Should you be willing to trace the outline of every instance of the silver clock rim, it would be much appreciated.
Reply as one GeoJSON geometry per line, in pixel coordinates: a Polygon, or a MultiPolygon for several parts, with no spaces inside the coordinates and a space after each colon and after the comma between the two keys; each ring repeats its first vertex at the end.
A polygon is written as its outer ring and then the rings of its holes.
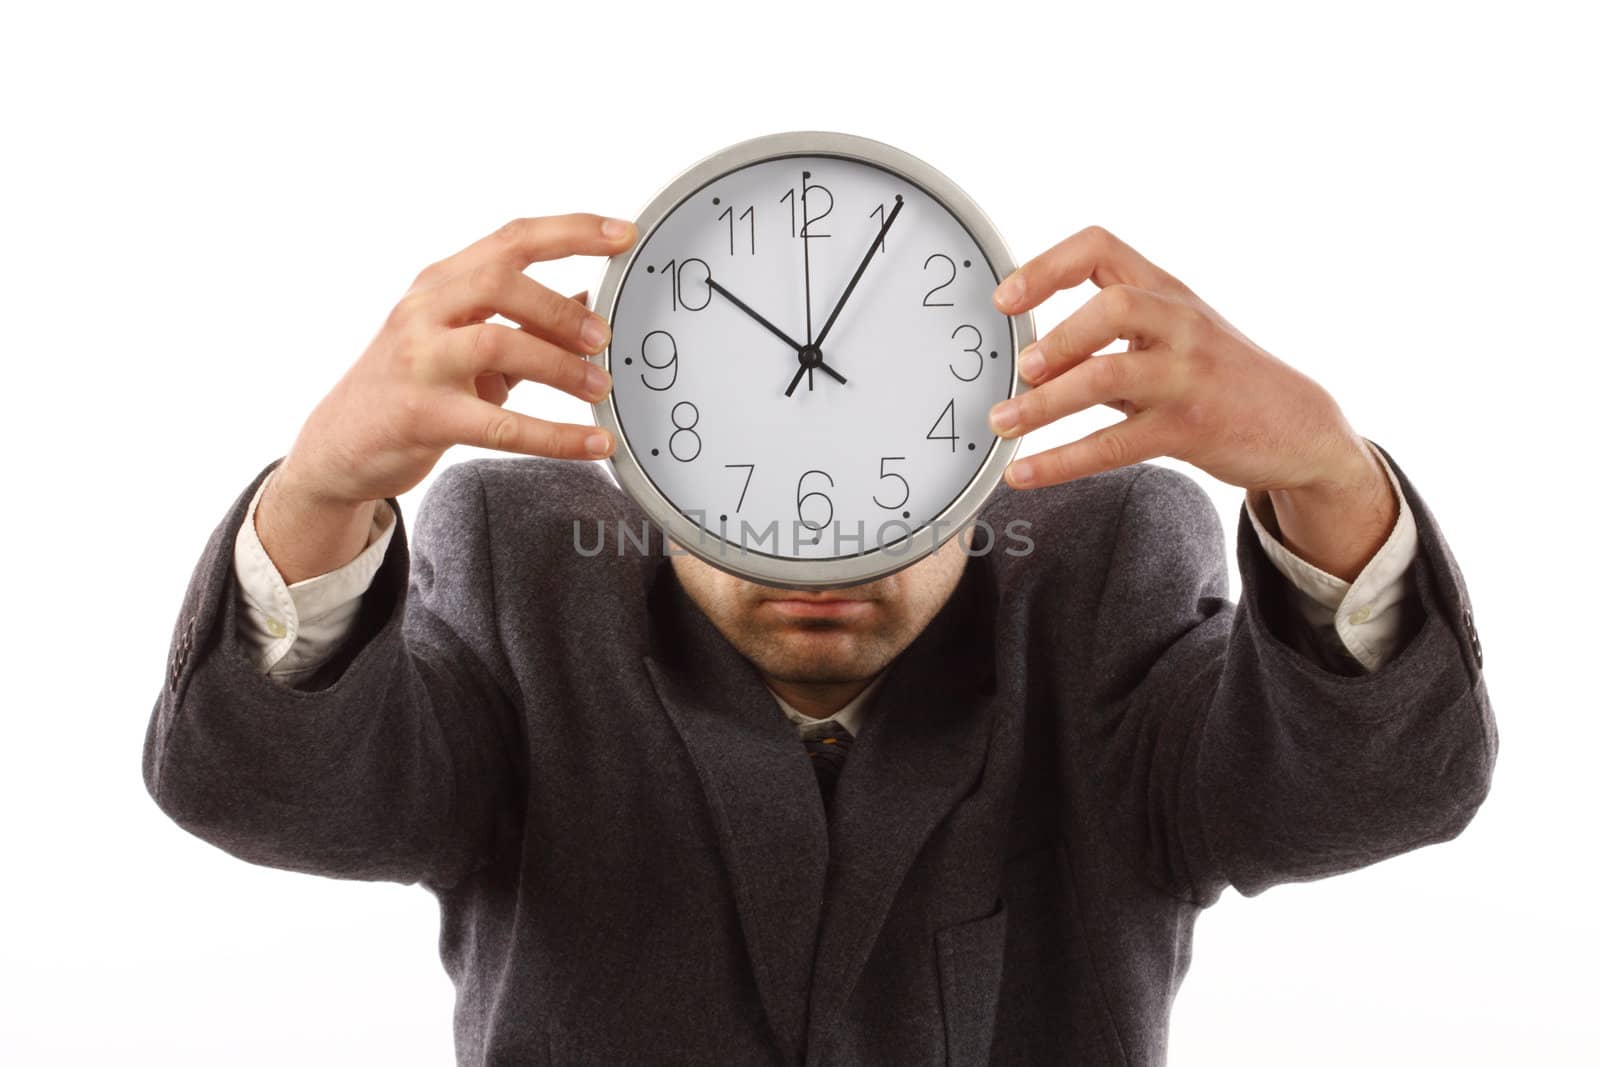
{"type": "MultiPolygon", "coordinates": [[[[830,589],[859,584],[887,576],[916,562],[967,527],[992,495],[1019,446],[1020,438],[999,439],[963,490],[927,524],[895,544],[893,550],[881,548],[850,556],[814,560],[746,552],[734,544],[724,553],[716,549],[727,543],[691,520],[654,485],[622,432],[613,391],[592,407],[596,424],[610,432],[616,444],[607,464],[615,481],[641,506],[648,518],[691,554],[729,573],[767,585],[803,589],[830,589]]],[[[752,138],[710,154],[683,171],[652,198],[636,220],[638,239],[626,253],[611,257],[589,306],[611,322],[621,287],[639,251],[666,217],[696,190],[725,173],[774,158],[802,155],[827,156],[856,160],[900,173],[936,199],[965,226],[1002,279],[1018,266],[993,222],[961,188],[926,162],[886,143],[855,135],[824,131],[793,131],[752,138]]],[[[1010,397],[1027,389],[1017,373],[1016,355],[1036,338],[1031,312],[1009,317],[1012,348],[1010,397]]],[[[589,359],[610,371],[610,345],[589,359]]]]}

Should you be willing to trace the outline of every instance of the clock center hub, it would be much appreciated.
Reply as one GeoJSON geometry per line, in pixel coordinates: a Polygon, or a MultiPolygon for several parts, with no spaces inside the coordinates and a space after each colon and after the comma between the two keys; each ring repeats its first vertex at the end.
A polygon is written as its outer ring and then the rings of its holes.
{"type": "Polygon", "coordinates": [[[816,344],[809,344],[799,348],[798,355],[800,365],[805,368],[813,368],[821,364],[823,360],[821,349],[816,344]]]}

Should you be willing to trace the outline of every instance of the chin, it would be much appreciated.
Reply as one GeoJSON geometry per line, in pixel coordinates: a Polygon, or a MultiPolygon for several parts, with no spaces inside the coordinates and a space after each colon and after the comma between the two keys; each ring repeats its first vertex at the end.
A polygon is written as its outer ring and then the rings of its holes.
{"type": "Polygon", "coordinates": [[[862,640],[861,635],[842,628],[794,627],[773,636],[773,640],[764,643],[759,655],[749,656],[765,673],[792,683],[835,683],[852,681],[871,676],[882,666],[870,643],[862,640]]]}
{"type": "Polygon", "coordinates": [[[793,627],[778,635],[773,650],[782,658],[798,661],[814,661],[824,663],[835,663],[842,659],[856,659],[862,654],[862,642],[859,635],[843,629],[819,627],[793,627]]]}

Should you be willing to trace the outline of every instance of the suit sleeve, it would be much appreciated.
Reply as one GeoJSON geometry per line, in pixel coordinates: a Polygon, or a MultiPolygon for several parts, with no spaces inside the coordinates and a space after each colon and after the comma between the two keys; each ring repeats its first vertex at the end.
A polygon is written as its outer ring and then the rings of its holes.
{"type": "Polygon", "coordinates": [[[159,807],[187,831],[252,863],[336,877],[451,886],[490,860],[506,834],[519,774],[515,690],[495,625],[484,506],[479,479],[467,463],[442,470],[421,503],[414,561],[395,499],[393,537],[350,630],[333,655],[293,688],[263,675],[239,640],[233,550],[251,498],[276,461],[256,476],[209,538],[183,598],[169,654],[167,675],[148,724],[143,753],[143,780],[159,807]]]}
{"type": "Polygon", "coordinates": [[[1211,904],[1228,884],[1251,896],[1274,884],[1325,877],[1457,836],[1486,796],[1497,752],[1497,736],[1466,586],[1438,525],[1405,475],[1388,455],[1416,519],[1418,539],[1413,598],[1393,655],[1375,670],[1357,675],[1333,671],[1295,647],[1293,605],[1242,513],[1237,544],[1243,592],[1237,608],[1229,602],[1222,527],[1208,497],[1195,482],[1170,468],[1152,467],[1134,478],[1127,489],[1094,627],[1092,665],[1108,812],[1117,838],[1133,848],[1133,860],[1160,888],[1198,904],[1211,904]]]}

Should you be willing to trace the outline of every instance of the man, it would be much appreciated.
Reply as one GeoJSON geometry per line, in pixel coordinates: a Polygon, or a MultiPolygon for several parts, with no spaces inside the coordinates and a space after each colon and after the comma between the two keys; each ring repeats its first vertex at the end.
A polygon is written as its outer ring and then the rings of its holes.
{"type": "Polygon", "coordinates": [[[528,378],[592,401],[610,381],[576,355],[604,349],[607,324],[521,273],[534,260],[623,252],[636,238],[631,224],[576,215],[518,221],[421,273],[365,353],[312,413],[288,454],[256,475],[212,535],[186,594],[144,750],[146,784],[162,809],[190,831],[248,861],[338,877],[423,883],[441,901],[441,956],[458,992],[454,1030],[460,1063],[915,1064],[1160,1064],[1197,914],[1231,884],[1243,893],[1347,870],[1459,833],[1485,797],[1498,745],[1466,588],[1435,521],[1393,458],[1354,432],[1326,391],[1255,346],[1179,282],[1102,229],[1084,230],[1025,265],[995,290],[999,309],[1015,315],[1086,279],[1102,290],[1021,358],[1032,390],[990,414],[997,433],[1017,435],[1101,402],[1129,417],[1082,440],[1015,462],[982,515],[995,530],[1025,519],[1034,551],[967,556],[958,540],[886,579],[823,595],[749,584],[682,553],[574,550],[574,524],[641,525],[642,514],[589,463],[614,446],[603,430],[546,422],[500,408],[513,384],[528,378]],[[1244,593],[1230,604],[1220,522],[1194,481],[1145,459],[1173,455],[1247,490],[1237,541],[1244,593]],[[395,497],[416,485],[454,442],[523,454],[448,467],[421,505],[413,560],[395,497]]]}

